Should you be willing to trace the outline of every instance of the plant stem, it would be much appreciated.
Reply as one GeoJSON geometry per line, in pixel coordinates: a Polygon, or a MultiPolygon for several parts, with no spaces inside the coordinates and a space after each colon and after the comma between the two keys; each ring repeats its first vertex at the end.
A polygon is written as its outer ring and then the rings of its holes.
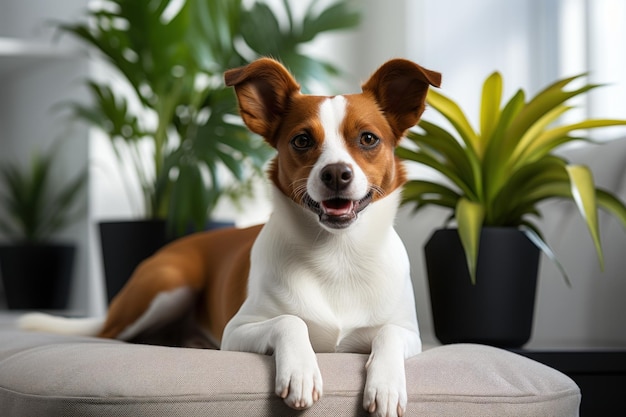
{"type": "MultiPolygon", "coordinates": [[[[176,110],[176,106],[180,101],[185,81],[181,78],[172,86],[169,94],[158,94],[158,97],[168,98],[160,101],[156,105],[158,120],[158,124],[154,136],[155,155],[154,153],[155,180],[167,173],[163,173],[164,159],[164,148],[168,142],[168,128],[173,122],[176,110]]],[[[154,191],[152,213],[155,217],[163,218],[167,217],[168,204],[167,203],[167,198],[163,198],[155,189],[154,191]]]]}

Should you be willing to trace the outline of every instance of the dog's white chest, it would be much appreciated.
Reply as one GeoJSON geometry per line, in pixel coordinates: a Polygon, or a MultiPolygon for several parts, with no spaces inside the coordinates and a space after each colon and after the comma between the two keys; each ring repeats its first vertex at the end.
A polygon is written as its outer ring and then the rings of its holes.
{"type": "MultiPolygon", "coordinates": [[[[381,229],[369,227],[365,230],[374,231],[373,235],[357,233],[328,234],[308,236],[305,229],[291,229],[285,225],[287,216],[280,216],[281,222],[268,223],[254,246],[247,304],[244,308],[266,317],[288,314],[297,316],[306,321],[312,346],[319,352],[347,351],[354,352],[367,352],[370,348],[370,334],[386,323],[404,321],[411,327],[416,326],[411,315],[401,313],[414,309],[412,289],[410,283],[408,257],[401,241],[389,223],[380,222],[381,229]]],[[[371,207],[373,214],[384,207],[371,207]]],[[[370,218],[363,221],[376,221],[376,218],[370,218]]]]}
{"type": "Polygon", "coordinates": [[[285,313],[295,315],[303,319],[307,324],[310,340],[316,352],[330,352],[346,350],[355,351],[367,351],[370,343],[365,343],[361,346],[354,346],[354,341],[349,349],[342,348],[343,341],[356,332],[363,331],[371,327],[378,319],[372,315],[375,311],[379,316],[389,316],[386,306],[379,302],[371,285],[363,285],[357,281],[362,275],[356,271],[340,271],[329,271],[319,270],[313,275],[308,267],[295,267],[291,276],[298,278],[290,280],[288,286],[276,289],[273,295],[278,307],[285,313]]]}

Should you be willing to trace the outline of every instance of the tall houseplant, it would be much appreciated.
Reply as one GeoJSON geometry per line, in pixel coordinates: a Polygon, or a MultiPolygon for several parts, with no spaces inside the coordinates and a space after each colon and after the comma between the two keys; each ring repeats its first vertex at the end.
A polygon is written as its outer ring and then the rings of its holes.
{"type": "Polygon", "coordinates": [[[359,17],[345,2],[335,3],[321,10],[317,1],[312,1],[302,18],[295,18],[288,0],[280,3],[287,22],[282,22],[267,4],[256,1],[248,8],[243,7],[241,0],[188,0],[183,3],[169,0],[108,0],[98,9],[90,9],[84,22],[60,27],[103,55],[129,87],[129,92],[123,93],[100,81],[87,81],[94,100],[92,105],[73,104],[75,114],[100,128],[107,134],[122,165],[131,164],[141,185],[145,217],[167,219],[172,231],[179,235],[192,224],[201,229],[219,199],[225,195],[235,197],[247,190],[251,174],[259,172],[272,153],[259,138],[252,136],[239,120],[234,94],[222,84],[222,74],[227,69],[244,65],[260,56],[272,56],[281,59],[304,83],[337,74],[338,70],[332,65],[305,55],[300,48],[321,33],[355,27],[359,17]],[[146,141],[150,143],[151,157],[147,158],[140,148],[146,141]]]}
{"type": "Polygon", "coordinates": [[[52,181],[52,173],[58,148],[53,148],[49,153],[34,153],[30,166],[26,169],[15,163],[6,163],[0,167],[0,182],[4,191],[0,193],[0,230],[11,243],[0,245],[0,269],[6,294],[8,307],[12,309],[66,309],[72,276],[75,250],[75,245],[57,242],[54,238],[55,234],[70,224],[77,216],[76,202],[86,183],[86,176],[82,174],[60,186],[55,186],[52,181]]]}
{"type": "Polygon", "coordinates": [[[261,56],[272,56],[281,59],[304,83],[304,90],[310,81],[339,73],[333,65],[307,56],[301,48],[321,33],[355,27],[360,16],[343,1],[324,6],[313,0],[300,18],[293,14],[289,0],[275,4],[276,10],[257,0],[245,8],[241,0],[108,0],[97,8],[88,10],[84,23],[61,25],[62,30],[72,35],[103,56],[125,83],[127,92],[101,81],[89,80],[87,84],[93,96],[92,105],[72,104],[74,114],[100,128],[110,139],[121,167],[132,166],[141,187],[145,221],[128,224],[101,224],[105,272],[110,299],[123,284],[138,262],[171,238],[193,229],[202,229],[218,201],[225,196],[235,199],[250,192],[251,179],[261,172],[272,152],[261,139],[251,134],[240,121],[234,93],[223,85],[222,74],[228,69],[244,65],[261,56]],[[130,232],[131,237],[121,239],[121,248],[116,237],[110,239],[109,229],[142,227],[130,232]],[[105,242],[113,240],[114,254],[110,255],[105,242]],[[148,237],[133,243],[131,238],[148,237]]]}
{"type": "Polygon", "coordinates": [[[589,230],[601,265],[603,260],[597,217],[598,206],[614,214],[626,227],[626,206],[610,193],[595,187],[591,171],[585,166],[572,164],[552,152],[561,146],[574,141],[591,141],[575,134],[579,131],[626,124],[624,120],[598,119],[583,120],[572,124],[558,124],[559,118],[573,107],[565,102],[599,86],[589,84],[570,90],[564,90],[583,75],[558,80],[527,101],[521,89],[502,106],[502,76],[495,71],[483,84],[480,113],[480,131],[474,130],[461,108],[454,101],[435,91],[429,90],[427,102],[451,124],[452,130],[423,120],[418,124],[420,131],[410,132],[408,136],[414,146],[404,146],[397,151],[401,158],[426,165],[440,173],[444,181],[413,180],[406,184],[403,203],[415,205],[416,210],[431,204],[450,209],[458,230],[437,231],[426,246],[427,264],[432,297],[441,295],[446,285],[431,275],[438,272],[448,275],[462,275],[454,285],[464,285],[468,293],[457,292],[455,301],[441,303],[433,298],[433,314],[437,308],[451,320],[456,320],[456,330],[471,328],[468,316],[457,318],[472,311],[450,313],[448,306],[457,303],[484,315],[475,326],[484,328],[491,322],[493,328],[512,328],[506,317],[523,322],[522,336],[507,335],[500,339],[486,340],[491,336],[449,335],[450,327],[434,320],[438,338],[448,341],[471,340],[507,345],[521,345],[528,340],[532,318],[539,249],[555,261],[568,284],[570,280],[532,219],[541,215],[537,204],[551,198],[570,199],[575,203],[589,230]],[[501,314],[486,311],[486,306],[498,303],[510,309],[521,297],[525,293],[531,304],[523,308],[530,316],[519,320],[519,314],[512,310],[501,314]],[[451,251],[456,247],[461,265],[450,262],[451,252],[441,265],[432,257],[439,248],[451,251]],[[504,280],[527,268],[531,276],[519,278],[530,282],[521,286],[504,280]],[[517,255],[504,253],[505,245],[511,245],[514,252],[528,252],[531,260],[519,261],[517,255]],[[482,294],[486,284],[493,281],[498,288],[495,293],[482,294]],[[501,262],[490,263],[488,246],[492,246],[501,262]],[[471,292],[487,296],[470,305],[471,292]],[[508,287],[512,300],[504,301],[504,289],[508,287]],[[506,235],[503,241],[497,235],[506,235]]]}

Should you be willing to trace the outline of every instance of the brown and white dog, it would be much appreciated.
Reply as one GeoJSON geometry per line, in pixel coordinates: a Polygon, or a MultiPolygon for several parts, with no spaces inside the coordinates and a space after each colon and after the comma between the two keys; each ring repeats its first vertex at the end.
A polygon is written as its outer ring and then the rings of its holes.
{"type": "Polygon", "coordinates": [[[379,416],[403,415],[407,403],[404,360],[422,351],[407,253],[393,226],[405,177],[403,167],[393,152],[407,129],[419,122],[429,85],[440,86],[440,75],[406,60],[391,60],[378,69],[362,87],[363,93],[328,97],[301,94],[299,86],[282,64],[265,58],[225,73],[226,84],[235,88],[243,120],[251,131],[263,136],[278,152],[269,169],[273,192],[274,211],[266,225],[243,229],[232,229],[196,234],[173,242],[142,263],[116,298],[112,302],[106,319],[64,319],[35,313],[22,318],[21,325],[25,328],[132,340],[142,333],[176,319],[191,311],[196,326],[224,349],[274,354],[276,363],[275,393],[294,409],[308,408],[323,395],[322,380],[314,352],[370,352],[364,396],[364,409],[379,416]]]}

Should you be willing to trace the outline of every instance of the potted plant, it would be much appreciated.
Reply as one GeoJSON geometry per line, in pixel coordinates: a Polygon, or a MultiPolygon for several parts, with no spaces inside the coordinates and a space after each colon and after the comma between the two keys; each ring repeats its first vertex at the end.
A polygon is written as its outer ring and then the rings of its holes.
{"type": "MultiPolygon", "coordinates": [[[[89,80],[88,85],[94,99],[92,105],[72,104],[74,114],[103,130],[110,139],[121,166],[132,166],[141,186],[144,210],[142,231],[131,232],[131,236],[143,236],[152,223],[158,230],[150,234],[150,239],[133,244],[142,252],[136,256],[130,254],[131,239],[123,237],[123,253],[105,257],[120,260],[124,255],[132,258],[130,262],[105,276],[115,275],[125,281],[136,264],[170,238],[184,233],[190,229],[202,229],[218,201],[225,196],[236,199],[251,192],[251,180],[262,171],[272,152],[259,137],[252,135],[239,120],[234,93],[223,84],[222,75],[225,70],[246,64],[260,56],[272,56],[280,59],[305,83],[337,74],[338,70],[330,64],[307,56],[300,48],[323,32],[351,28],[357,24],[359,16],[344,1],[321,8],[315,0],[300,19],[293,14],[288,0],[277,4],[287,21],[281,22],[273,8],[262,2],[253,2],[250,7],[244,7],[241,0],[188,0],[184,2],[165,0],[112,0],[88,11],[86,21],[60,27],[96,51],[108,61],[129,87],[125,93],[101,81],[89,80]],[[145,155],[146,142],[151,154],[145,155]]],[[[116,224],[101,227],[123,227],[116,224]]]]}
{"type": "Polygon", "coordinates": [[[567,101],[597,87],[589,84],[567,91],[566,87],[583,75],[558,80],[527,101],[522,89],[502,106],[502,76],[496,71],[483,83],[480,113],[480,131],[474,130],[461,108],[452,100],[433,90],[428,92],[427,103],[449,122],[452,128],[442,127],[424,120],[419,123],[420,130],[408,133],[409,144],[398,149],[400,158],[426,165],[441,174],[442,181],[410,180],[404,189],[404,204],[414,204],[416,210],[431,204],[452,210],[451,220],[456,221],[456,229],[438,229],[426,244],[425,252],[436,337],[443,343],[469,341],[510,347],[523,345],[530,338],[539,255],[539,249],[555,262],[569,285],[569,279],[532,219],[541,215],[537,204],[547,199],[570,199],[576,204],[590,232],[601,266],[603,261],[597,218],[597,207],[608,210],[626,226],[626,206],[610,193],[595,187],[590,170],[586,166],[574,165],[552,152],[563,145],[575,141],[591,141],[575,134],[579,131],[626,124],[625,120],[591,119],[569,124],[558,124],[559,118],[572,108],[567,101]]]}
{"type": "Polygon", "coordinates": [[[67,307],[74,262],[75,245],[56,241],[52,237],[72,222],[77,217],[76,200],[83,191],[86,181],[86,176],[81,174],[65,184],[55,187],[52,177],[53,164],[58,151],[56,147],[46,154],[34,153],[29,169],[24,169],[16,163],[6,163],[0,166],[0,230],[12,243],[0,245],[0,269],[8,307],[12,309],[63,309],[67,307]]]}

